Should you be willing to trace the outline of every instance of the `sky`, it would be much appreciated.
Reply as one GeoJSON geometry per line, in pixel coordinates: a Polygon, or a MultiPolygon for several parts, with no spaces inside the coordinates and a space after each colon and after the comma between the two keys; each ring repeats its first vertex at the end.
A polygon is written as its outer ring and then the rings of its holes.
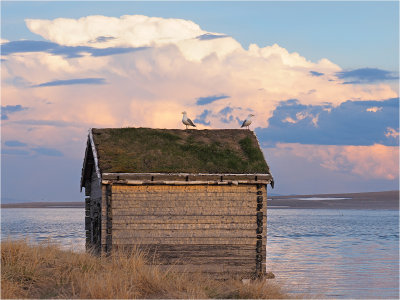
{"type": "Polygon", "coordinates": [[[265,1],[249,2],[112,2],[100,1],[78,2],[13,2],[1,1],[1,196],[3,202],[46,201],[81,201],[84,197],[79,190],[80,176],[89,128],[126,127],[183,128],[181,113],[184,109],[200,129],[238,128],[249,113],[255,114],[251,128],[256,134],[275,180],[274,194],[338,193],[394,190],[399,188],[399,6],[398,1],[276,2],[265,1]]]}

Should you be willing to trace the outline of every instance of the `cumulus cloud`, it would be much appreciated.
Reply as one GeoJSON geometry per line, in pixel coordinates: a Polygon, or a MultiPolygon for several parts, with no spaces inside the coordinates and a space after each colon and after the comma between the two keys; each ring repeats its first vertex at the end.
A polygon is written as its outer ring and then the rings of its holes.
{"type": "Polygon", "coordinates": [[[210,33],[201,29],[200,26],[189,20],[177,19],[169,19],[139,15],[126,15],[119,18],[102,16],[90,16],[77,19],[71,19],[59,18],[52,20],[26,19],[26,26],[33,32],[40,35],[46,39],[61,45],[70,46],[88,46],[100,48],[115,47],[152,47],[173,44],[177,45],[181,52],[184,53],[186,58],[199,61],[206,56],[212,53],[218,47],[217,55],[225,55],[236,50],[241,48],[240,44],[233,39],[225,35],[216,33],[210,33]],[[225,41],[220,41],[222,37],[225,41]]]}
{"type": "MultiPolygon", "coordinates": [[[[267,128],[283,99],[297,99],[301,105],[314,108],[306,112],[298,110],[284,117],[289,125],[309,123],[315,128],[320,128],[323,120],[322,113],[340,107],[346,100],[361,101],[373,99],[389,99],[399,95],[387,84],[354,85],[348,84],[344,85],[337,81],[337,72],[343,71],[339,66],[325,58],[317,62],[313,62],[295,52],[290,52],[276,44],[263,47],[252,44],[245,50],[234,38],[221,33],[206,31],[192,21],[177,19],[166,19],[134,15],[117,18],[101,16],[90,16],[78,19],[25,20],[29,29],[47,40],[43,42],[8,42],[2,65],[2,104],[13,106],[30,107],[28,111],[13,114],[13,121],[3,125],[4,139],[23,139],[30,144],[39,138],[43,147],[60,149],[67,155],[82,156],[77,144],[64,142],[71,139],[79,143],[89,127],[143,126],[161,128],[182,128],[180,111],[186,110],[193,119],[199,120],[199,128],[239,128],[241,123],[249,113],[255,113],[254,127],[267,128]],[[29,51],[29,45],[35,45],[37,51],[29,51]],[[30,88],[33,86],[47,86],[52,88],[30,88]],[[26,84],[10,84],[10,82],[21,82],[26,84]]],[[[376,102],[367,107],[382,106],[376,102]]],[[[391,123],[385,126],[395,128],[391,123]]]]}
{"type": "Polygon", "coordinates": [[[301,157],[311,162],[316,162],[324,168],[340,173],[350,173],[358,175],[365,179],[383,179],[392,180],[399,177],[399,150],[397,146],[386,146],[379,144],[375,144],[371,146],[349,146],[305,145],[294,143],[278,143],[276,147],[278,152],[284,155],[290,154],[294,156],[301,157]]]}
{"type": "Polygon", "coordinates": [[[124,46],[149,46],[173,43],[190,38],[194,38],[207,33],[201,29],[198,25],[191,21],[180,19],[168,19],[138,15],[126,15],[119,18],[96,15],[84,17],[77,19],[58,18],[53,20],[27,19],[26,24],[29,30],[40,35],[44,38],[62,45],[76,46],[79,45],[90,45],[101,48],[105,47],[124,46]]]}

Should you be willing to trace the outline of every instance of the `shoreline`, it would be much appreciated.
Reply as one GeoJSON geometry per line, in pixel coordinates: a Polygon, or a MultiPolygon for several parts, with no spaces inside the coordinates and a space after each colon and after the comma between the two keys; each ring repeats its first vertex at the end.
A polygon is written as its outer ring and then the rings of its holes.
{"type": "Polygon", "coordinates": [[[286,196],[272,196],[268,201],[267,206],[274,206],[270,209],[367,209],[378,210],[382,209],[387,210],[399,210],[399,191],[385,191],[383,192],[349,193],[341,194],[321,194],[286,196]],[[319,200],[312,200],[312,198],[317,199],[319,200]],[[320,200],[325,198],[327,200],[320,200]],[[308,198],[310,200],[304,200],[308,198]]]}
{"type": "MultiPolygon", "coordinates": [[[[399,191],[385,191],[383,192],[349,193],[337,194],[314,194],[300,195],[272,196],[267,199],[267,208],[274,209],[374,209],[399,210],[399,191]]],[[[27,202],[25,203],[11,203],[1,204],[1,208],[85,208],[85,202],[27,202]]]]}

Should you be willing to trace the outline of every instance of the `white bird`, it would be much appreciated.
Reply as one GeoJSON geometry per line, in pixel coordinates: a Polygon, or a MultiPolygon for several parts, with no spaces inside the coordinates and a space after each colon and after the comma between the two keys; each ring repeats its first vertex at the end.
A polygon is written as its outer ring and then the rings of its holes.
{"type": "Polygon", "coordinates": [[[182,113],[183,115],[182,122],[185,126],[186,124],[186,128],[187,130],[189,125],[190,126],[196,127],[196,126],[192,121],[191,119],[187,118],[187,114],[186,111],[183,111],[182,113]]]}
{"type": "Polygon", "coordinates": [[[241,128],[246,127],[248,128],[246,129],[249,129],[249,125],[252,123],[252,119],[251,118],[256,115],[250,114],[248,116],[243,122],[241,126],[241,128]]]}

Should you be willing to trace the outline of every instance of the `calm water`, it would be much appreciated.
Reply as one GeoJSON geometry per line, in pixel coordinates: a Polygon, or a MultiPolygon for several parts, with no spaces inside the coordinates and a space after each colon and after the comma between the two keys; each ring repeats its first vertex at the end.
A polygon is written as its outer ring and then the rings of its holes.
{"type": "Polygon", "coordinates": [[[6,239],[9,237],[27,239],[33,242],[44,242],[49,240],[59,243],[65,248],[71,248],[78,251],[83,251],[85,247],[84,209],[82,208],[29,208],[20,209],[16,208],[8,209],[1,209],[1,240],[6,239]]]}
{"type": "Polygon", "coordinates": [[[367,210],[269,209],[268,216],[267,268],[273,271],[279,281],[283,281],[292,292],[297,291],[323,295],[327,297],[338,298],[398,298],[399,294],[399,211],[377,210],[367,210]]]}
{"type": "MultiPolygon", "coordinates": [[[[292,293],[307,293],[321,297],[336,298],[399,298],[399,245],[398,212],[382,210],[319,210],[297,209],[268,209],[268,220],[267,269],[275,274],[277,279],[292,293]]],[[[34,241],[42,241],[49,238],[80,251],[84,250],[84,209],[65,208],[63,209],[1,209],[2,238],[10,237],[27,237],[34,241]]]]}

